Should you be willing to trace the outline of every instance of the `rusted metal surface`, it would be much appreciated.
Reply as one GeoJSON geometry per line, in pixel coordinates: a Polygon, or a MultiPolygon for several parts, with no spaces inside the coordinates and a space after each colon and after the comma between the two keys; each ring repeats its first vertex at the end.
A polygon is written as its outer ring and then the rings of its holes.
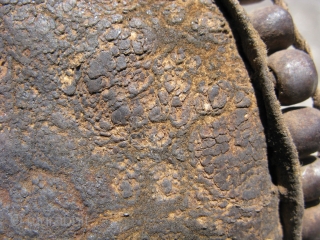
{"type": "MultiPolygon", "coordinates": [[[[271,111],[267,118],[263,103],[267,110],[275,108],[272,97],[262,100],[271,85],[260,90],[251,84],[249,63],[238,52],[239,45],[233,32],[238,27],[222,6],[211,1],[116,1],[100,2],[39,0],[31,2],[2,1],[0,8],[0,73],[1,129],[0,180],[1,218],[0,233],[2,238],[61,238],[98,239],[114,238],[153,239],[196,238],[281,239],[283,235],[280,221],[278,190],[272,181],[268,166],[266,133],[273,125],[263,126],[270,117],[279,125],[277,112],[271,111]]],[[[281,185],[290,200],[286,207],[292,208],[294,217],[287,220],[299,229],[299,205],[292,193],[298,184],[295,177],[294,159],[283,164],[293,169],[285,180],[278,179],[280,183],[289,182],[291,186],[281,185]]],[[[285,137],[287,133],[280,128],[278,134],[285,137]]],[[[288,141],[283,143],[287,153],[288,141]]]]}

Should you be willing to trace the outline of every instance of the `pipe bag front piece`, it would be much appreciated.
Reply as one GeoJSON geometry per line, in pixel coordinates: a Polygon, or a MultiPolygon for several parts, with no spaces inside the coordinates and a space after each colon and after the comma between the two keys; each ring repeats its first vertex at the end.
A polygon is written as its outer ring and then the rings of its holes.
{"type": "Polygon", "coordinates": [[[282,239],[282,231],[279,213],[279,195],[269,173],[265,129],[266,116],[260,92],[253,87],[250,77],[250,67],[240,54],[231,22],[222,8],[212,1],[200,0],[176,1],[70,1],[37,0],[30,2],[4,1],[0,8],[0,202],[0,238],[54,239],[161,239],[282,239]]]}

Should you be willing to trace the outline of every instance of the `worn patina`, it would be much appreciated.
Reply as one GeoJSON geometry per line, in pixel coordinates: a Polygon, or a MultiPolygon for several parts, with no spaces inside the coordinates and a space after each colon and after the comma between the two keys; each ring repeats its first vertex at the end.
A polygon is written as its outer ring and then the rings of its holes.
{"type": "MultiPolygon", "coordinates": [[[[0,130],[0,197],[1,201],[0,220],[0,236],[4,238],[24,237],[41,239],[54,238],[104,239],[108,238],[127,239],[204,239],[282,239],[283,233],[279,210],[280,198],[276,184],[287,180],[272,179],[269,167],[266,136],[270,119],[281,125],[273,113],[267,118],[265,90],[252,82],[258,74],[250,56],[243,54],[241,44],[243,32],[235,33],[241,25],[236,21],[232,10],[208,0],[168,1],[52,1],[4,1],[0,7],[0,130]]],[[[294,182],[293,191],[300,185],[294,182]]],[[[300,222],[294,219],[292,227],[300,222]]],[[[232,6],[231,0],[223,4],[232,6]]],[[[294,195],[289,187],[289,197],[294,195]]]]}

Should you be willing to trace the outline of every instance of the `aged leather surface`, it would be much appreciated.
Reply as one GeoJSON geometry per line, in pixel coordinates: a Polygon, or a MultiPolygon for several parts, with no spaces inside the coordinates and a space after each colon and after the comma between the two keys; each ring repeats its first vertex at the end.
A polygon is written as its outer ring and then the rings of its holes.
{"type": "MultiPolygon", "coordinates": [[[[274,182],[278,187],[280,195],[280,214],[283,231],[283,239],[302,239],[302,218],[304,210],[304,205],[302,187],[300,176],[300,166],[297,149],[283,119],[280,109],[280,104],[275,94],[273,77],[268,68],[266,47],[259,35],[250,22],[248,16],[237,0],[227,0],[222,2],[227,9],[233,20],[241,40],[240,42],[243,47],[245,57],[249,62],[254,72],[252,80],[260,91],[263,99],[263,104],[260,109],[265,108],[267,123],[265,125],[268,147],[269,168],[274,182]]],[[[308,46],[297,30],[295,32],[295,47],[301,50],[308,52],[308,46]]],[[[280,6],[285,6],[284,0],[274,0],[274,3],[280,6]]]]}
{"type": "Polygon", "coordinates": [[[226,239],[280,239],[282,235],[279,213],[279,196],[272,182],[268,167],[267,146],[263,123],[266,119],[263,109],[258,107],[261,101],[258,90],[251,84],[250,71],[239,52],[230,22],[213,1],[73,1],[41,1],[2,2],[0,9],[0,102],[0,143],[0,236],[4,238],[109,239],[159,239],[226,239]]]}

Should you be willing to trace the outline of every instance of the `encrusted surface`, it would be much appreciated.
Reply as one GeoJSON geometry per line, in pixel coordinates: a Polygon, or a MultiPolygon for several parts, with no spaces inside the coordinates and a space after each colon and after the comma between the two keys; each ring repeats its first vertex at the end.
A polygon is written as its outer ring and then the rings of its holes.
{"type": "Polygon", "coordinates": [[[75,237],[89,239],[119,238],[148,239],[217,238],[250,239],[281,238],[280,218],[278,214],[278,196],[269,175],[265,136],[255,94],[247,70],[239,53],[229,24],[217,6],[210,1],[98,1],[91,3],[71,1],[21,1],[17,4],[3,4],[0,8],[0,98],[1,102],[0,117],[0,181],[1,217],[0,232],[2,237],[68,238],[75,237]]]}

